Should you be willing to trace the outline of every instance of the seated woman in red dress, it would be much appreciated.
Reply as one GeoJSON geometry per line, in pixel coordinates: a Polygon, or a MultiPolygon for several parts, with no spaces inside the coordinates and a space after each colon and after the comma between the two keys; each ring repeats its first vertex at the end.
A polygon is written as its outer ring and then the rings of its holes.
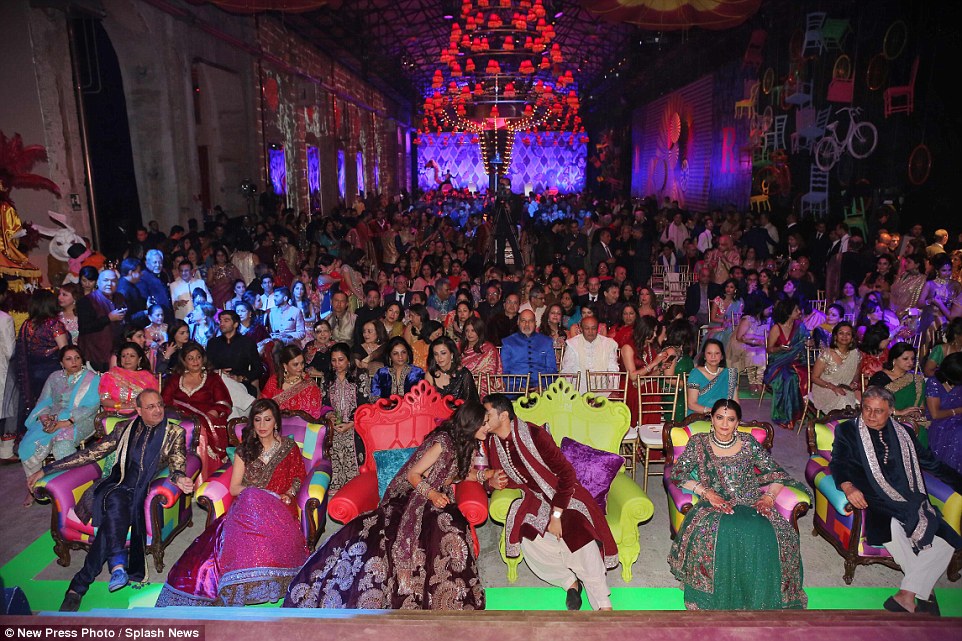
{"type": "Polygon", "coordinates": [[[231,397],[219,374],[209,371],[205,349],[192,341],[179,350],[178,362],[173,372],[164,384],[162,394],[165,404],[183,413],[195,421],[200,429],[198,452],[202,462],[202,478],[206,478],[222,464],[228,460],[226,450],[228,442],[226,421],[232,410],[231,397]]]}
{"type": "Polygon", "coordinates": [[[321,389],[305,371],[305,358],[302,350],[294,345],[286,345],[277,352],[276,374],[270,376],[260,396],[275,400],[283,411],[302,411],[316,418],[322,418],[333,409],[323,405],[321,389]]]}

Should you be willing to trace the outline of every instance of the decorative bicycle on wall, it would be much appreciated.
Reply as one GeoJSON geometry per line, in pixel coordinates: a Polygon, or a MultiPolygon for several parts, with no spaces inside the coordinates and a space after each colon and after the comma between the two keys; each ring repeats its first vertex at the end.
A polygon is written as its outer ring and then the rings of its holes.
{"type": "Polygon", "coordinates": [[[816,165],[822,172],[829,172],[846,152],[856,159],[863,159],[874,153],[878,140],[878,133],[876,127],[869,122],[857,120],[862,109],[856,107],[840,108],[835,114],[845,113],[849,118],[849,124],[845,138],[839,138],[838,133],[839,119],[826,125],[826,135],[817,142],[813,150],[816,165]]]}

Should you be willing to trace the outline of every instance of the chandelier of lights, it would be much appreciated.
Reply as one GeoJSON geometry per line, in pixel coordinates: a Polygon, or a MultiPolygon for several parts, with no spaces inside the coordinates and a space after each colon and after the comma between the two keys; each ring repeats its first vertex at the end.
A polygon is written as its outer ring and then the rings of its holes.
{"type": "Polygon", "coordinates": [[[426,90],[421,123],[415,143],[419,143],[421,134],[452,132],[471,134],[471,141],[479,143],[483,162],[488,174],[504,175],[510,166],[512,149],[516,133],[523,132],[522,142],[540,144],[542,132],[569,132],[568,141],[572,145],[576,138],[587,141],[578,111],[580,107],[575,78],[570,69],[565,69],[563,53],[555,38],[554,18],[550,18],[542,0],[463,0],[458,20],[453,20],[448,44],[440,53],[440,66],[436,69],[426,90]],[[502,163],[490,163],[497,157],[502,163]]]}

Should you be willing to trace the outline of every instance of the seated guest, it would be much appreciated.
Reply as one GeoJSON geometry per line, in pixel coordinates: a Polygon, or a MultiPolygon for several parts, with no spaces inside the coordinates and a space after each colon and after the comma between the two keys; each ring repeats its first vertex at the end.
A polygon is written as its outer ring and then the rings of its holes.
{"type": "Polygon", "coordinates": [[[700,498],[686,515],[672,546],[669,561],[672,573],[684,586],[684,598],[687,609],[732,610],[801,609],[806,607],[807,598],[802,586],[802,568],[798,533],[774,507],[777,494],[786,485],[807,493],[807,487],[791,478],[752,435],[736,431],[743,414],[740,405],[734,400],[720,399],[711,406],[712,432],[693,435],[672,469],[671,479],[678,487],[700,498]]]}
{"type": "Polygon", "coordinates": [[[335,343],[345,342],[352,345],[354,338],[354,333],[357,317],[349,308],[349,300],[346,293],[339,291],[333,293],[331,297],[331,315],[327,318],[331,324],[333,333],[333,339],[335,343]]]}
{"type": "Polygon", "coordinates": [[[560,304],[554,303],[546,306],[547,308],[542,317],[538,327],[538,332],[545,336],[551,338],[554,348],[558,350],[563,348],[569,335],[563,325],[563,314],[560,304]]]}
{"type": "Polygon", "coordinates": [[[117,364],[100,377],[99,392],[102,407],[107,410],[131,413],[135,410],[135,402],[140,393],[146,389],[159,390],[158,377],[151,372],[150,364],[142,347],[135,342],[125,342],[117,353],[117,364]]]}
{"type": "Polygon", "coordinates": [[[419,338],[425,323],[431,319],[427,309],[423,304],[413,302],[406,312],[407,322],[403,335],[410,345],[413,345],[419,338]]]}
{"type": "Polygon", "coordinates": [[[333,428],[326,432],[324,447],[325,453],[332,463],[332,476],[328,492],[332,496],[346,483],[357,475],[359,466],[364,460],[363,443],[354,430],[354,416],[357,408],[369,402],[370,387],[369,378],[365,370],[358,370],[354,365],[350,346],[345,343],[336,343],[331,349],[331,376],[325,381],[324,396],[324,403],[334,409],[323,418],[330,418],[334,423],[333,428]]]}
{"type": "Polygon", "coordinates": [[[827,349],[822,349],[812,369],[812,375],[810,397],[812,405],[820,412],[824,414],[851,406],[855,407],[859,404],[860,391],[859,368],[861,359],[858,350],[854,348],[854,328],[846,320],[835,324],[827,349]]]}
{"type": "Polygon", "coordinates": [[[876,373],[881,370],[887,357],[890,333],[884,322],[878,322],[868,328],[862,340],[858,342],[861,355],[860,375],[867,380],[876,373]]]}
{"type": "Polygon", "coordinates": [[[308,374],[313,377],[322,379],[330,372],[330,350],[334,343],[332,337],[332,329],[330,323],[326,320],[319,320],[313,325],[314,339],[305,348],[305,358],[308,374]]]}
{"type": "Polygon", "coordinates": [[[948,566],[955,550],[962,549],[962,538],[944,519],[930,501],[920,470],[926,471],[947,484],[956,492],[962,492],[962,476],[947,465],[937,460],[930,450],[920,445],[912,430],[891,419],[895,409],[895,398],[891,392],[883,388],[872,386],[863,392],[861,415],[836,427],[830,467],[834,482],[854,509],[864,510],[865,542],[877,546],[884,545],[904,573],[899,591],[883,603],[886,610],[903,613],[919,611],[938,615],[939,609],[932,588],[948,566]]]}
{"type": "Polygon", "coordinates": [[[491,342],[486,340],[485,323],[479,318],[470,318],[465,326],[464,339],[460,346],[462,363],[478,380],[479,395],[482,399],[489,392],[487,374],[497,375],[502,373],[502,365],[499,351],[491,342]]]}
{"type": "Polygon", "coordinates": [[[192,263],[188,261],[182,261],[178,267],[179,279],[170,283],[169,288],[174,314],[177,319],[185,320],[194,308],[194,291],[199,288],[209,295],[206,282],[195,276],[192,263]]]}
{"type": "Polygon", "coordinates": [[[709,412],[717,401],[736,398],[738,381],[738,373],[736,369],[727,367],[723,345],[716,339],[706,339],[702,346],[701,352],[696,360],[696,367],[689,373],[687,386],[688,414],[709,412]]]}
{"type": "Polygon", "coordinates": [[[190,332],[191,340],[206,348],[207,343],[218,334],[218,325],[215,319],[217,310],[212,304],[198,300],[195,304],[193,311],[188,315],[188,324],[190,328],[190,332]]]}
{"type": "Polygon", "coordinates": [[[302,411],[315,418],[322,418],[330,411],[331,407],[322,407],[322,391],[305,372],[305,360],[302,350],[294,345],[287,345],[275,351],[277,362],[274,375],[270,376],[261,394],[263,398],[273,399],[283,411],[302,411]]]}
{"type": "Polygon", "coordinates": [[[429,433],[387,487],[377,509],[351,521],[326,541],[308,560],[290,583],[284,606],[302,608],[435,609],[484,609],[485,597],[478,570],[476,556],[471,549],[469,525],[455,504],[451,481],[477,477],[470,465],[479,440],[484,434],[485,410],[475,401],[460,406],[453,416],[429,433]],[[342,560],[349,549],[352,561],[345,564],[342,560]]]}
{"type": "Polygon", "coordinates": [[[227,512],[217,519],[191,544],[169,572],[156,606],[243,606],[275,600],[285,594],[291,579],[309,555],[300,522],[296,497],[305,479],[304,458],[295,440],[280,435],[281,411],[274,400],[260,399],[254,403],[232,466],[230,492],[235,499],[227,512]]]}
{"type": "Polygon", "coordinates": [[[536,325],[534,312],[526,310],[518,314],[518,325],[519,331],[503,339],[501,354],[503,370],[505,374],[529,374],[531,386],[537,387],[540,373],[551,374],[557,373],[557,363],[552,340],[548,337],[535,332],[536,325]]]}
{"type": "Polygon", "coordinates": [[[371,320],[364,323],[361,335],[361,341],[355,344],[352,354],[355,366],[359,369],[365,370],[370,376],[382,367],[385,360],[385,354],[384,347],[387,341],[387,334],[382,323],[378,320],[371,320]]]}
{"type": "Polygon", "coordinates": [[[190,341],[189,328],[186,322],[182,320],[176,319],[170,324],[169,331],[170,339],[166,342],[160,345],[157,351],[157,359],[155,367],[156,373],[165,377],[171,372],[171,368],[177,363],[179,355],[179,351],[190,341]]]}
{"type": "Polygon", "coordinates": [[[914,373],[916,350],[910,343],[899,342],[892,346],[881,371],[875,373],[869,380],[869,385],[884,388],[892,394],[894,400],[893,412],[895,416],[918,420],[922,419],[925,394],[925,378],[920,374],[914,373]]]}
{"type": "Polygon", "coordinates": [[[279,287],[273,292],[274,306],[269,312],[269,323],[272,339],[284,345],[299,344],[306,336],[304,315],[301,309],[291,304],[290,290],[285,287],[279,287]]]}
{"type": "Polygon", "coordinates": [[[611,280],[606,282],[602,289],[602,296],[598,301],[592,305],[599,322],[609,327],[613,327],[621,323],[622,320],[621,315],[624,304],[620,300],[620,286],[615,281],[611,280]]]}
{"type": "Polygon", "coordinates": [[[453,340],[445,335],[433,340],[430,346],[425,379],[435,387],[442,396],[449,395],[458,400],[478,400],[478,393],[471,371],[462,365],[460,354],[453,340]]]}
{"type": "Polygon", "coordinates": [[[395,302],[386,304],[384,308],[384,316],[380,319],[384,326],[389,337],[400,337],[404,335],[405,326],[402,320],[404,311],[400,304],[395,302]]]}
{"type": "Polygon", "coordinates": [[[228,460],[226,451],[228,443],[226,421],[232,410],[231,397],[220,376],[210,371],[204,348],[195,343],[189,343],[180,350],[177,366],[165,382],[162,392],[164,404],[171,408],[187,415],[195,421],[200,429],[198,452],[202,462],[202,478],[206,479],[223,463],[228,460]]]}
{"type": "Polygon", "coordinates": [[[767,361],[766,350],[767,333],[765,327],[765,321],[766,309],[765,304],[761,299],[752,297],[747,299],[745,310],[730,339],[726,351],[729,365],[739,371],[743,371],[747,373],[750,391],[755,394],[761,393],[763,385],[763,377],[767,361]]]}
{"type": "Polygon", "coordinates": [[[707,268],[701,268],[699,272],[698,281],[689,286],[686,293],[685,311],[690,321],[699,326],[708,324],[709,320],[711,300],[723,294],[721,286],[712,282],[712,272],[707,268]]]}
{"type": "Polygon", "coordinates": [[[928,430],[929,445],[936,458],[951,467],[956,471],[962,473],[962,353],[956,352],[945,358],[935,375],[926,381],[926,401],[928,416],[931,420],[928,430]]]}
{"type": "Polygon", "coordinates": [[[502,311],[497,313],[492,314],[488,321],[488,336],[492,343],[497,347],[502,346],[502,341],[508,336],[517,331],[518,323],[518,315],[521,302],[519,296],[513,293],[505,297],[502,311]]]}
{"type": "Polygon", "coordinates": [[[933,376],[942,362],[948,355],[962,351],[962,318],[954,318],[949,323],[945,334],[947,342],[936,345],[929,354],[925,363],[924,372],[926,376],[933,376]]]}
{"type": "Polygon", "coordinates": [[[394,337],[388,341],[384,349],[385,357],[390,365],[380,368],[372,378],[371,397],[376,398],[388,398],[392,395],[402,396],[406,393],[418,382],[424,379],[425,373],[422,368],[412,365],[413,355],[411,346],[401,337],[394,337]]]}
{"type": "Polygon", "coordinates": [[[597,318],[589,317],[582,320],[581,325],[582,333],[567,340],[566,346],[561,365],[561,372],[568,374],[580,373],[579,386],[579,392],[583,393],[587,391],[588,371],[618,371],[617,353],[618,349],[617,343],[611,338],[599,335],[597,318]]]}
{"type": "MultiPolygon", "coordinates": [[[[85,367],[85,360],[79,347],[68,345],[59,350],[61,369],[50,374],[32,410],[25,420],[26,432],[19,446],[19,457],[28,477],[40,469],[50,454],[58,461],[76,452],[78,445],[93,433],[95,428],[95,417],[100,407],[99,388],[100,374],[85,367]]],[[[28,496],[27,504],[32,503],[32,497],[28,496]]]]}
{"type": "Polygon", "coordinates": [[[822,348],[826,346],[830,343],[830,338],[836,325],[843,320],[844,314],[842,307],[838,305],[830,305],[826,312],[825,321],[815,327],[812,331],[813,339],[818,347],[822,348]]]}
{"type": "Polygon", "coordinates": [[[186,474],[186,449],[184,428],[167,422],[164,412],[164,404],[157,391],[147,390],[137,400],[138,418],[120,424],[110,433],[91,447],[62,460],[50,464],[32,474],[28,480],[28,487],[32,487],[43,475],[72,469],[104,458],[112,452],[118,452],[112,464],[99,479],[87,488],[77,503],[77,518],[85,523],[90,522],[96,529],[83,567],[71,581],[59,610],[73,612],[78,610],[83,597],[106,563],[111,574],[108,590],[112,592],[121,589],[131,581],[142,582],[146,576],[145,550],[147,533],[142,513],[150,483],[161,469],[169,468],[169,481],[185,494],[193,491],[194,483],[186,474]]]}
{"type": "Polygon", "coordinates": [[[210,339],[207,346],[207,355],[212,368],[221,374],[243,385],[249,394],[256,395],[255,383],[259,380],[263,372],[262,362],[255,342],[250,336],[239,333],[240,317],[236,311],[225,310],[220,313],[219,324],[221,335],[210,339]]]}
{"type": "Polygon", "coordinates": [[[413,360],[413,364],[422,369],[426,368],[429,355],[429,347],[432,341],[443,335],[443,328],[440,322],[431,320],[424,323],[418,339],[412,344],[413,360]]]}
{"type": "Polygon", "coordinates": [[[250,337],[258,347],[259,352],[271,340],[267,329],[256,315],[256,311],[252,303],[246,300],[235,303],[234,311],[238,314],[239,324],[237,328],[238,334],[250,337]]]}

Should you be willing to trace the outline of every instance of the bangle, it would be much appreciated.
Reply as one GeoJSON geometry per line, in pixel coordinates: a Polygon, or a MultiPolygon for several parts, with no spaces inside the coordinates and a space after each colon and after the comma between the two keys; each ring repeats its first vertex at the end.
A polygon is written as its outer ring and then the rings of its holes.
{"type": "Polygon", "coordinates": [[[486,480],[485,474],[485,470],[483,468],[479,468],[476,472],[476,477],[478,482],[482,484],[484,484],[486,480]]]}
{"type": "Polygon", "coordinates": [[[433,489],[426,481],[422,479],[415,487],[415,489],[419,494],[425,498],[429,498],[429,494],[433,489]]]}
{"type": "Polygon", "coordinates": [[[763,495],[764,498],[766,496],[771,498],[774,504],[776,498],[775,494],[770,491],[766,491],[763,495]]]}

